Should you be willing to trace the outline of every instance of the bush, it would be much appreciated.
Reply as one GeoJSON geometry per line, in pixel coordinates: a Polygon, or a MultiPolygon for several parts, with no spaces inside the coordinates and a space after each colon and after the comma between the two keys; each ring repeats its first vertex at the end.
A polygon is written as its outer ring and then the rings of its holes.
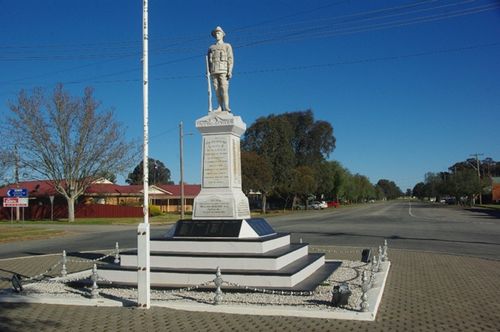
{"type": "Polygon", "coordinates": [[[158,216],[163,214],[159,206],[155,205],[150,205],[149,207],[149,211],[150,215],[154,217],[154,216],[158,216]]]}

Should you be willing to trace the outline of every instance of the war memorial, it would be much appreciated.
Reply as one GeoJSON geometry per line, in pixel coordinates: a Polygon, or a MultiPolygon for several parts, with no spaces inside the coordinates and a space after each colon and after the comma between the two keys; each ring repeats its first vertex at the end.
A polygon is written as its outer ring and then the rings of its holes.
{"type": "Polygon", "coordinates": [[[307,243],[291,243],[290,233],[277,233],[265,219],[251,217],[248,199],[242,191],[240,140],[246,129],[246,123],[229,104],[229,82],[232,77],[234,57],[231,45],[224,42],[224,30],[217,26],[211,33],[215,40],[206,57],[209,103],[208,113],[196,121],[196,127],[202,136],[201,191],[194,201],[192,219],[180,220],[162,237],[150,237],[148,227],[140,224],[137,231],[138,249],[121,251],[118,245],[111,253],[86,262],[94,264],[92,268],[68,272],[66,267],[72,260],[64,252],[61,259],[52,270],[60,269],[61,273],[45,285],[36,279],[25,281],[12,277],[14,292],[2,298],[17,301],[106,306],[135,306],[139,307],[160,306],[193,311],[250,312],[267,315],[291,315],[327,318],[374,320],[381,299],[390,265],[386,243],[373,258],[369,250],[363,253],[362,261],[325,260],[325,253],[311,253],[307,243]],[[260,306],[249,300],[253,294],[264,297],[260,306]],[[212,107],[212,87],[216,95],[217,107],[212,107]],[[184,292],[189,292],[182,302],[178,296],[184,292]]]}

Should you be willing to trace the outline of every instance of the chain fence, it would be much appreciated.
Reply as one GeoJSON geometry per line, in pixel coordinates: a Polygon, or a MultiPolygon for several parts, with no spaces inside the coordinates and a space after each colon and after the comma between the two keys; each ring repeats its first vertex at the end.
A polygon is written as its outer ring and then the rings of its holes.
{"type": "MultiPolygon", "coordinates": [[[[353,266],[346,266],[340,265],[337,270],[344,269],[354,271],[354,276],[340,280],[329,278],[314,290],[308,291],[280,290],[258,287],[254,287],[224,280],[224,275],[218,266],[216,270],[215,279],[187,287],[161,290],[166,294],[177,294],[195,291],[200,289],[215,288],[214,304],[222,304],[222,285],[226,286],[232,291],[237,290],[272,295],[296,297],[310,297],[332,295],[334,291],[327,288],[337,284],[346,285],[359,289],[362,293],[361,298],[360,311],[368,311],[367,293],[369,289],[373,287],[375,273],[382,271],[381,263],[388,260],[388,252],[387,241],[384,241],[384,245],[378,247],[378,256],[374,255],[367,263],[355,261],[353,266]]],[[[15,292],[22,293],[24,284],[36,284],[40,286],[54,284],[65,284],[83,281],[90,286],[90,298],[99,298],[99,284],[113,285],[113,281],[100,277],[97,268],[97,263],[102,262],[107,258],[114,257],[114,264],[120,263],[120,250],[117,242],[115,249],[108,253],[96,259],[67,257],[65,250],[58,261],[43,272],[30,277],[24,277],[14,272],[11,278],[0,277],[1,281],[8,281],[12,283],[12,288],[15,292]],[[92,269],[78,272],[67,275],[66,263],[83,264],[93,264],[92,269]],[[60,277],[49,276],[60,266],[60,277]]],[[[363,250],[342,250],[314,247],[313,250],[327,253],[344,254],[361,254],[363,250]]]]}

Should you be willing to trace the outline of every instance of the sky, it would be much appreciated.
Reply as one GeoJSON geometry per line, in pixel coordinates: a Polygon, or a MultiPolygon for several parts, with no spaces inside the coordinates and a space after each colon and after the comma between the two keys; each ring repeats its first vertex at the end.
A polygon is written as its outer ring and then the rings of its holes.
{"type": "MultiPolygon", "coordinates": [[[[339,161],[352,172],[366,175],[373,184],[380,179],[390,179],[404,191],[424,179],[425,173],[442,171],[475,153],[500,161],[500,2],[489,0],[421,0],[377,1],[355,0],[262,1],[212,0],[149,0],[149,107],[150,157],[160,160],[171,170],[173,182],[179,182],[179,122],[184,123],[184,180],[189,183],[201,183],[201,136],[195,128],[195,120],[207,114],[207,83],[205,75],[205,53],[214,40],[209,33],[219,25],[226,32],[225,41],[233,46],[235,62],[230,88],[231,110],[249,126],[258,118],[281,113],[312,109],[316,120],[331,122],[337,146],[327,159],[339,161]]],[[[9,102],[15,101],[18,91],[42,87],[50,92],[58,82],[76,97],[82,95],[85,87],[92,86],[103,110],[114,109],[115,118],[126,128],[127,138],[142,142],[143,132],[142,75],[142,0],[0,0],[0,116],[6,119],[9,102]]],[[[122,184],[127,174],[117,177],[122,184]]]]}

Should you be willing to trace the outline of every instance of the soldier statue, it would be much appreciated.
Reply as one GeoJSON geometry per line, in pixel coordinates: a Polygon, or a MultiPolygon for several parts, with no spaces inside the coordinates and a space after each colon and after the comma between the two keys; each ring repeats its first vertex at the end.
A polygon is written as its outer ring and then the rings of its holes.
{"type": "Polygon", "coordinates": [[[211,77],[218,103],[217,111],[225,111],[230,112],[229,101],[229,81],[232,77],[233,63],[233,53],[231,45],[223,41],[225,34],[221,27],[217,26],[210,34],[216,39],[216,43],[210,46],[207,54],[209,71],[211,77]]]}

